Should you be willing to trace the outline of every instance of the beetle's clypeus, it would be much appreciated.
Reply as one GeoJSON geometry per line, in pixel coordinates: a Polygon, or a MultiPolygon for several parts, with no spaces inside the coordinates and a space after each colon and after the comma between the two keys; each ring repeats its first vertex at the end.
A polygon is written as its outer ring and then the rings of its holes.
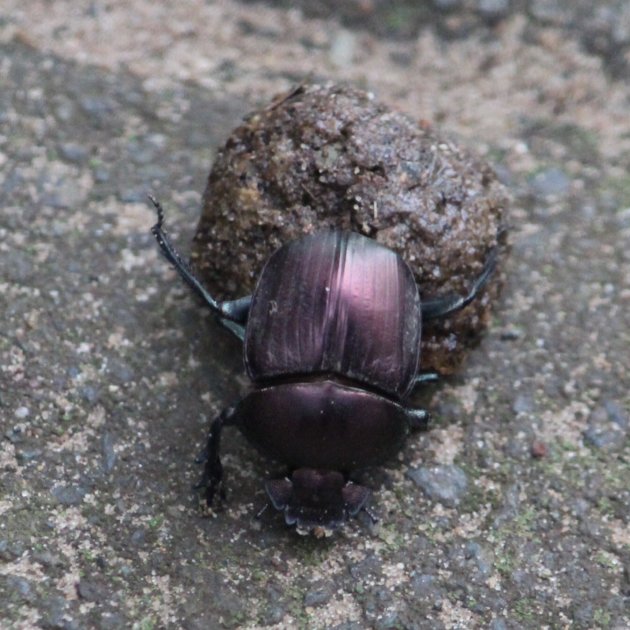
{"type": "Polygon", "coordinates": [[[464,308],[477,296],[495,267],[496,249],[491,250],[482,271],[465,296],[450,296],[422,301],[411,270],[398,254],[359,233],[323,230],[284,245],[268,259],[252,295],[233,301],[218,302],[208,293],[164,233],[162,206],[151,197],[159,218],[152,230],[165,257],[226,327],[244,342],[244,364],[253,383],[252,391],[234,406],[226,408],[212,423],[202,459],[206,464],[199,487],[205,488],[206,503],[210,506],[218,490],[223,495],[223,471],[220,459],[220,440],[223,426],[234,425],[264,454],[288,466],[287,478],[267,480],[265,488],[272,506],[284,514],[285,521],[299,532],[327,535],[350,516],[366,509],[370,491],[349,479],[352,472],[384,462],[399,450],[411,428],[426,428],[429,413],[405,404],[416,384],[437,378],[437,374],[418,372],[422,320],[448,316],[464,308]]]}

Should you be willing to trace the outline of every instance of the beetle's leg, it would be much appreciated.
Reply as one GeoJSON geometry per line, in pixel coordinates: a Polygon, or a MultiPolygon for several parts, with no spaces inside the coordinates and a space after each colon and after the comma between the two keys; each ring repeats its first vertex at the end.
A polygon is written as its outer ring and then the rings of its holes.
{"type": "Polygon", "coordinates": [[[427,430],[431,417],[430,413],[424,409],[408,408],[406,411],[407,415],[407,419],[410,429],[415,430],[427,430]]]}
{"type": "Polygon", "coordinates": [[[163,230],[164,213],[161,205],[154,197],[148,196],[157,211],[157,223],[153,226],[152,231],[164,256],[176,269],[182,278],[220,319],[225,326],[242,339],[244,334],[244,324],[246,323],[252,298],[248,296],[232,301],[218,301],[205,289],[188,264],[181,256],[163,230]]]}
{"type": "Polygon", "coordinates": [[[439,374],[435,372],[423,372],[425,373],[420,373],[415,376],[413,382],[414,387],[421,384],[437,382],[440,378],[439,374]]]}
{"type": "Polygon", "coordinates": [[[425,320],[449,316],[459,311],[464,308],[474,300],[487,282],[496,265],[498,253],[498,248],[494,247],[490,252],[487,258],[481,273],[474,282],[469,292],[466,296],[450,295],[424,300],[421,303],[422,319],[425,320]]]}
{"type": "Polygon", "coordinates": [[[221,303],[222,307],[233,315],[231,319],[220,319],[221,324],[229,330],[243,342],[245,338],[245,325],[247,321],[252,300],[252,296],[250,295],[233,301],[228,301],[221,303]]]}
{"type": "Polygon", "coordinates": [[[379,519],[369,506],[363,506],[361,509],[367,514],[370,519],[373,526],[377,524],[379,521],[379,519]]]}
{"type": "Polygon", "coordinates": [[[220,459],[220,447],[221,433],[224,426],[231,423],[234,419],[235,411],[234,407],[228,407],[219,414],[212,422],[206,446],[198,458],[201,462],[205,461],[204,471],[200,480],[195,486],[195,489],[205,488],[206,503],[209,508],[212,504],[215,494],[218,489],[222,499],[225,495],[223,484],[223,468],[220,459]]]}

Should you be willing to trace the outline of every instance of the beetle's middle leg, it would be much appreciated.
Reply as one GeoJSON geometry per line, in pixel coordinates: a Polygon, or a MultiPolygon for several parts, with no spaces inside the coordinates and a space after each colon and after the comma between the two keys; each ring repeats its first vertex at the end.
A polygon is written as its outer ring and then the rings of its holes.
{"type": "Polygon", "coordinates": [[[410,429],[415,430],[427,430],[431,417],[430,413],[427,410],[414,408],[407,408],[406,412],[407,414],[407,419],[410,429]]]}
{"type": "Polygon", "coordinates": [[[153,226],[152,231],[164,256],[175,268],[183,279],[204,302],[219,318],[222,324],[240,338],[244,339],[244,329],[249,313],[252,297],[248,296],[232,301],[217,301],[205,288],[190,267],[170,241],[163,229],[164,213],[161,205],[154,197],[148,196],[157,211],[157,223],[153,226]]]}
{"type": "Polygon", "coordinates": [[[440,380],[440,375],[436,372],[421,372],[417,374],[414,378],[413,383],[413,387],[423,384],[428,383],[434,383],[440,380]]]}
{"type": "Polygon", "coordinates": [[[427,320],[449,316],[463,309],[473,301],[486,284],[496,265],[498,253],[498,248],[494,247],[490,252],[487,258],[481,273],[476,279],[466,296],[452,295],[443,296],[421,301],[422,320],[427,320]]]}
{"type": "Polygon", "coordinates": [[[224,410],[212,421],[206,446],[204,450],[196,460],[200,463],[205,463],[204,470],[201,478],[194,488],[199,489],[205,488],[205,497],[207,506],[210,507],[213,501],[215,495],[218,489],[221,498],[225,498],[225,492],[223,484],[223,469],[220,457],[220,447],[221,435],[223,427],[233,423],[235,416],[235,408],[229,407],[224,410]]]}

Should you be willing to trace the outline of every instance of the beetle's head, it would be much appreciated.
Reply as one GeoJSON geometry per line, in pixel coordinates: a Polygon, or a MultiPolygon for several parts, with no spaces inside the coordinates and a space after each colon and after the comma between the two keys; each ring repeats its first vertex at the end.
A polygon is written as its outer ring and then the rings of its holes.
{"type": "Polygon", "coordinates": [[[304,535],[312,533],[317,537],[329,536],[346,520],[365,508],[370,492],[362,486],[346,481],[341,472],[325,471],[308,468],[302,468],[294,471],[290,478],[272,480],[266,481],[265,488],[274,508],[284,513],[285,520],[288,525],[295,525],[297,532],[304,535]]]}

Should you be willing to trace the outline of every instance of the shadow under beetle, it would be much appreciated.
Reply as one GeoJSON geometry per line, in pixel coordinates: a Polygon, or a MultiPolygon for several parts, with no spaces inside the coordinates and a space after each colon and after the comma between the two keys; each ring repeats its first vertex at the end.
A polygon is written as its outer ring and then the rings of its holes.
{"type": "Polygon", "coordinates": [[[217,491],[224,496],[220,444],[222,427],[234,424],[262,453],[288,466],[288,478],[267,480],[265,488],[272,506],[283,513],[286,522],[303,534],[328,535],[348,518],[364,510],[375,520],[366,506],[371,491],[349,480],[351,472],[382,463],[398,451],[412,428],[427,428],[429,412],[407,406],[406,401],[415,385],[437,379],[437,373],[418,373],[422,321],[451,315],[467,306],[480,292],[495,266],[497,249],[491,249],[483,269],[466,296],[446,296],[422,301],[412,272],[400,255],[359,233],[330,230],[317,232],[282,246],[267,261],[252,295],[232,301],[217,302],[205,289],[164,233],[162,206],[150,196],[159,218],[152,231],[165,257],[219,319],[221,323],[244,342],[244,362],[254,389],[234,406],[226,408],[211,424],[207,445],[199,460],[206,463],[198,488],[205,488],[206,504],[210,506],[217,491]]]}

